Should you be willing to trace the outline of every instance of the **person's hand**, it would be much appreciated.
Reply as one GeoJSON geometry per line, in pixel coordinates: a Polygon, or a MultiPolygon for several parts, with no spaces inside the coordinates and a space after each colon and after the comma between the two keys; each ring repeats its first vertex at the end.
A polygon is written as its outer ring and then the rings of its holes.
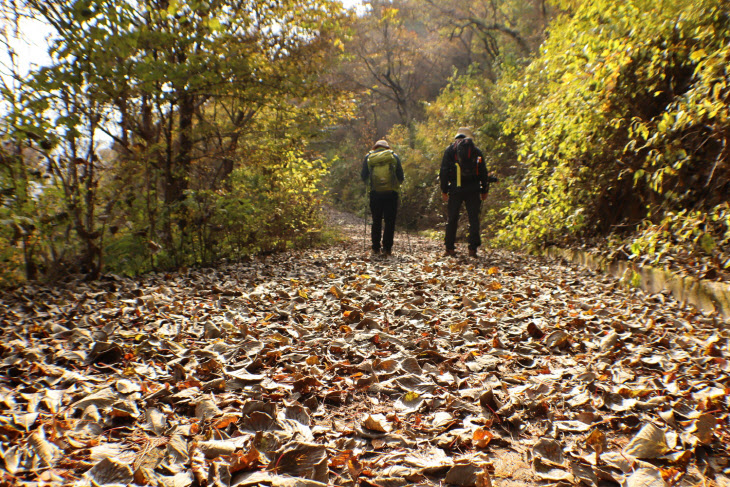
{"type": "Polygon", "coordinates": [[[487,193],[482,193],[480,194],[480,198],[483,202],[484,201],[487,199],[487,193]]]}
{"type": "Polygon", "coordinates": [[[442,193],[442,198],[443,202],[448,202],[449,197],[448,193],[442,193]]]}

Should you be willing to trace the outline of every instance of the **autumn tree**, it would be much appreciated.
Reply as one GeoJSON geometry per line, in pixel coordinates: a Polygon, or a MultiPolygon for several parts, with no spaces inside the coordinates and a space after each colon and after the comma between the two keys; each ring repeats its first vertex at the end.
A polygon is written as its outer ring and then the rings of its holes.
{"type": "Polygon", "coordinates": [[[390,127],[387,117],[392,107],[397,114],[396,122],[408,126],[422,114],[421,102],[434,96],[450,68],[443,63],[443,54],[438,37],[429,32],[414,2],[400,0],[395,2],[373,1],[365,3],[368,12],[356,20],[350,42],[346,46],[350,59],[345,68],[354,90],[362,94],[363,111],[371,112],[376,122],[375,131],[381,136],[390,127]],[[378,120],[379,115],[386,120],[378,120]]]}
{"type": "MultiPolygon", "coordinates": [[[[377,137],[387,136],[403,156],[408,175],[402,193],[404,224],[414,226],[420,222],[437,223],[439,211],[433,198],[436,174],[443,149],[458,126],[469,125],[475,129],[485,150],[489,153],[490,166],[505,176],[513,174],[515,165],[514,144],[501,137],[501,125],[508,109],[501,99],[501,78],[511,79],[525,66],[544,37],[545,28],[557,10],[542,1],[482,0],[418,2],[407,0],[366,3],[371,8],[356,20],[352,42],[345,45],[350,56],[347,73],[357,81],[353,89],[359,93],[359,114],[364,126],[354,143],[359,143],[360,151],[354,155],[346,154],[347,161],[333,167],[333,194],[342,202],[352,201],[353,208],[362,208],[360,194],[351,190],[350,186],[363,150],[377,137]],[[412,91],[417,101],[412,106],[407,118],[386,119],[388,106],[396,105],[397,93],[412,93],[400,89],[401,83],[389,83],[386,77],[377,78],[378,73],[389,73],[387,62],[404,58],[413,65],[426,50],[430,52],[422,68],[413,71],[414,75],[426,75],[419,90],[412,91]],[[408,41],[388,44],[384,39],[393,30],[408,32],[408,41]],[[403,46],[394,53],[390,45],[403,46]]],[[[507,195],[500,194],[498,207],[504,204],[507,195]]]]}
{"type": "Polygon", "coordinates": [[[432,10],[433,23],[445,37],[457,45],[461,55],[459,64],[462,74],[471,64],[477,64],[494,82],[497,78],[496,70],[499,64],[507,59],[513,60],[528,56],[534,52],[542,41],[545,30],[555,11],[545,0],[533,0],[526,2],[517,2],[510,0],[468,0],[464,1],[450,0],[425,0],[432,10]]]}
{"type": "Polygon", "coordinates": [[[725,67],[729,58],[728,39],[730,12],[726,4],[717,0],[665,2],[661,5],[644,0],[615,3],[597,0],[585,3],[551,27],[551,35],[540,54],[507,96],[511,109],[508,129],[519,143],[520,159],[529,172],[517,185],[501,242],[525,246],[543,245],[547,242],[604,241],[610,236],[614,245],[636,260],[659,262],[667,256],[691,255],[709,268],[730,267],[730,213],[727,202],[730,177],[728,161],[728,76],[725,67]]]}
{"type": "MultiPolygon", "coordinates": [[[[57,208],[57,220],[72,230],[85,247],[79,250],[83,267],[96,274],[101,269],[103,248],[150,258],[146,266],[179,264],[213,256],[208,244],[221,241],[210,234],[211,222],[219,207],[210,192],[232,190],[221,185],[237,168],[251,167],[271,183],[258,191],[267,191],[290,161],[299,161],[311,133],[341,107],[335,90],[320,82],[321,69],[337,57],[329,54],[335,45],[340,22],[340,3],[328,0],[307,3],[242,0],[149,0],[138,2],[119,0],[44,1],[26,0],[18,10],[14,1],[3,4],[7,13],[40,17],[53,28],[52,64],[32,73],[28,82],[32,96],[21,109],[35,103],[45,106],[43,125],[37,123],[35,139],[28,144],[47,159],[51,174],[50,187],[57,188],[63,208],[57,208]],[[101,141],[114,144],[102,161],[101,141]],[[208,233],[207,243],[200,241],[201,233],[208,233]]],[[[269,244],[258,241],[256,248],[269,244]]]]}

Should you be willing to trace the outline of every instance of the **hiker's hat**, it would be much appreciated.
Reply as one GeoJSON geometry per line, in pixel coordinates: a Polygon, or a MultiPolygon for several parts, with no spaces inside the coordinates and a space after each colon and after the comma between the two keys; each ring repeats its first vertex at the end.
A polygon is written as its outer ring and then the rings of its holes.
{"type": "Polygon", "coordinates": [[[456,136],[455,134],[455,139],[463,138],[467,138],[471,139],[475,138],[473,136],[472,130],[467,127],[460,127],[457,131],[456,136]]]}
{"type": "Polygon", "coordinates": [[[381,139],[382,140],[379,140],[374,144],[373,149],[380,147],[387,149],[390,149],[390,147],[389,143],[385,140],[381,139]]]}

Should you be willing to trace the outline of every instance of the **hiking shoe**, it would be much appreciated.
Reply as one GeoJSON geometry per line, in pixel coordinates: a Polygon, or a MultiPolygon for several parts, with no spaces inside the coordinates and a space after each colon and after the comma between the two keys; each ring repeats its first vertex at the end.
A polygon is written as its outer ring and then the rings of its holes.
{"type": "Polygon", "coordinates": [[[456,256],[456,251],[453,249],[446,249],[445,253],[444,254],[445,257],[454,256],[456,256]]]}
{"type": "Polygon", "coordinates": [[[389,249],[384,249],[382,253],[384,257],[388,257],[392,255],[392,251],[389,249]]]}
{"type": "Polygon", "coordinates": [[[477,249],[469,249],[468,253],[469,257],[477,257],[477,249]]]}

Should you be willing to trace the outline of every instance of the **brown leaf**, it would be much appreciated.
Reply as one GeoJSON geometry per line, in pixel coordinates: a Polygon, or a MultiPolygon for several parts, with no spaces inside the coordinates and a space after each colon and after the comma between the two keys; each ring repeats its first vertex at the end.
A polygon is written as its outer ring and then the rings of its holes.
{"type": "Polygon", "coordinates": [[[148,427],[157,435],[162,435],[165,430],[166,426],[167,420],[166,416],[156,408],[151,408],[146,411],[145,415],[148,427]]]}
{"type": "Polygon", "coordinates": [[[47,440],[43,428],[41,427],[30,435],[28,442],[32,450],[40,460],[41,466],[50,467],[54,465],[58,456],[60,453],[59,448],[55,445],[47,440]]]}
{"type": "Polygon", "coordinates": [[[545,344],[550,348],[565,348],[570,342],[571,336],[563,330],[555,330],[545,337],[545,344]]]}
{"type": "Polygon", "coordinates": [[[341,289],[340,288],[336,286],[331,286],[328,292],[334,296],[335,298],[340,299],[343,297],[343,293],[341,289]]]}
{"type": "Polygon", "coordinates": [[[476,302],[465,296],[462,296],[462,306],[465,308],[473,309],[478,307],[479,306],[476,302]]]}
{"type": "MultiPolygon", "coordinates": [[[[477,486],[478,479],[478,475],[485,473],[482,466],[471,463],[465,464],[456,464],[449,469],[444,480],[448,484],[464,487],[473,487],[477,486]]],[[[483,478],[481,482],[485,482],[483,478]]]]}
{"type": "Polygon", "coordinates": [[[374,415],[367,415],[362,422],[363,427],[376,432],[382,433],[386,433],[391,431],[392,427],[387,420],[384,415],[380,414],[374,415]]]}
{"type": "Polygon", "coordinates": [[[594,470],[592,466],[572,461],[571,464],[571,468],[572,474],[575,479],[583,484],[588,485],[598,486],[599,479],[594,470]]]}
{"type": "Polygon", "coordinates": [[[261,465],[261,455],[255,447],[251,446],[249,450],[245,453],[239,451],[234,453],[231,457],[229,468],[232,474],[240,471],[249,470],[261,465]]]}
{"type": "Polygon", "coordinates": [[[476,447],[481,448],[486,448],[486,447],[494,437],[493,433],[484,428],[479,428],[474,431],[473,436],[473,440],[476,447]]]}
{"type": "Polygon", "coordinates": [[[587,424],[580,421],[574,421],[557,421],[554,423],[555,429],[559,431],[574,432],[585,432],[590,429],[590,425],[587,424]]]}
{"type": "Polygon", "coordinates": [[[17,426],[21,426],[27,433],[35,423],[39,416],[39,413],[28,413],[26,414],[12,414],[13,421],[17,426]]]}
{"type": "Polygon", "coordinates": [[[469,325],[469,320],[464,320],[459,322],[451,324],[449,328],[450,328],[451,333],[456,334],[461,334],[466,330],[469,325]]]}
{"type": "Polygon", "coordinates": [[[195,416],[199,419],[210,419],[221,414],[221,410],[217,406],[214,400],[209,398],[205,398],[197,402],[195,409],[195,416]]]}
{"type": "Polygon", "coordinates": [[[405,465],[414,467],[420,470],[425,474],[433,473],[445,470],[453,465],[453,459],[442,450],[437,448],[416,450],[403,457],[402,461],[405,465]]]}
{"type": "Polygon", "coordinates": [[[231,424],[235,424],[241,417],[237,415],[228,414],[220,418],[213,422],[212,426],[217,429],[223,429],[231,424]]]}
{"type": "Polygon", "coordinates": [[[105,458],[91,468],[86,474],[91,479],[98,485],[113,484],[128,484],[133,481],[134,477],[132,469],[127,463],[109,458],[105,458]]]}
{"type": "Polygon", "coordinates": [[[283,450],[278,453],[276,461],[266,469],[281,474],[287,474],[296,477],[301,477],[327,483],[328,477],[327,453],[325,447],[321,445],[311,444],[296,442],[291,442],[285,446],[283,450]]]}
{"type": "Polygon", "coordinates": [[[590,447],[599,455],[604,451],[607,443],[605,433],[595,428],[588,436],[586,439],[586,444],[590,447]]]}
{"type": "Polygon", "coordinates": [[[619,340],[619,335],[615,330],[611,330],[601,341],[599,345],[599,350],[602,352],[606,352],[612,349],[618,344],[619,340]]]}
{"type": "Polygon", "coordinates": [[[492,487],[491,477],[485,466],[476,476],[475,487],[492,487]]]}
{"type": "Polygon", "coordinates": [[[353,456],[353,450],[344,450],[337,455],[331,458],[328,465],[332,468],[339,468],[346,465],[353,456]]]}
{"type": "Polygon", "coordinates": [[[355,483],[357,480],[363,472],[364,468],[356,456],[352,455],[347,461],[347,466],[349,474],[351,478],[355,483]]]}
{"type": "Polygon", "coordinates": [[[197,446],[199,451],[203,453],[207,459],[214,459],[223,456],[231,455],[236,449],[236,445],[233,441],[221,440],[211,440],[209,441],[200,441],[197,446]]]}
{"type": "Polygon", "coordinates": [[[534,458],[538,458],[543,460],[550,465],[561,466],[565,464],[565,456],[561,445],[558,441],[542,438],[537,441],[533,447],[532,453],[534,458]]]}
{"type": "Polygon", "coordinates": [[[641,459],[650,459],[657,458],[667,453],[670,449],[667,444],[666,439],[665,432],[661,429],[652,423],[647,423],[628,444],[624,449],[624,452],[641,459]]]}
{"type": "Polygon", "coordinates": [[[625,487],[667,487],[667,485],[663,478],[661,473],[659,470],[651,468],[639,468],[632,473],[626,480],[624,484],[625,487]]]}
{"type": "Polygon", "coordinates": [[[545,333],[533,322],[529,322],[527,326],[527,333],[533,338],[538,340],[544,337],[545,333]]]}
{"type": "Polygon", "coordinates": [[[483,392],[479,398],[479,402],[481,406],[489,410],[494,413],[502,408],[503,404],[499,399],[494,393],[492,389],[489,389],[483,392]]]}
{"type": "Polygon", "coordinates": [[[696,436],[700,443],[704,445],[708,445],[712,442],[714,431],[718,421],[711,413],[704,413],[694,421],[688,431],[696,436]]]}
{"type": "Polygon", "coordinates": [[[18,471],[21,458],[21,454],[17,446],[13,446],[4,452],[2,456],[4,463],[5,470],[12,475],[15,475],[18,471]]]}
{"type": "Polygon", "coordinates": [[[71,405],[72,408],[85,409],[90,405],[93,405],[101,409],[108,407],[115,403],[119,398],[118,394],[110,387],[104,387],[104,388],[93,393],[71,405]]]}

